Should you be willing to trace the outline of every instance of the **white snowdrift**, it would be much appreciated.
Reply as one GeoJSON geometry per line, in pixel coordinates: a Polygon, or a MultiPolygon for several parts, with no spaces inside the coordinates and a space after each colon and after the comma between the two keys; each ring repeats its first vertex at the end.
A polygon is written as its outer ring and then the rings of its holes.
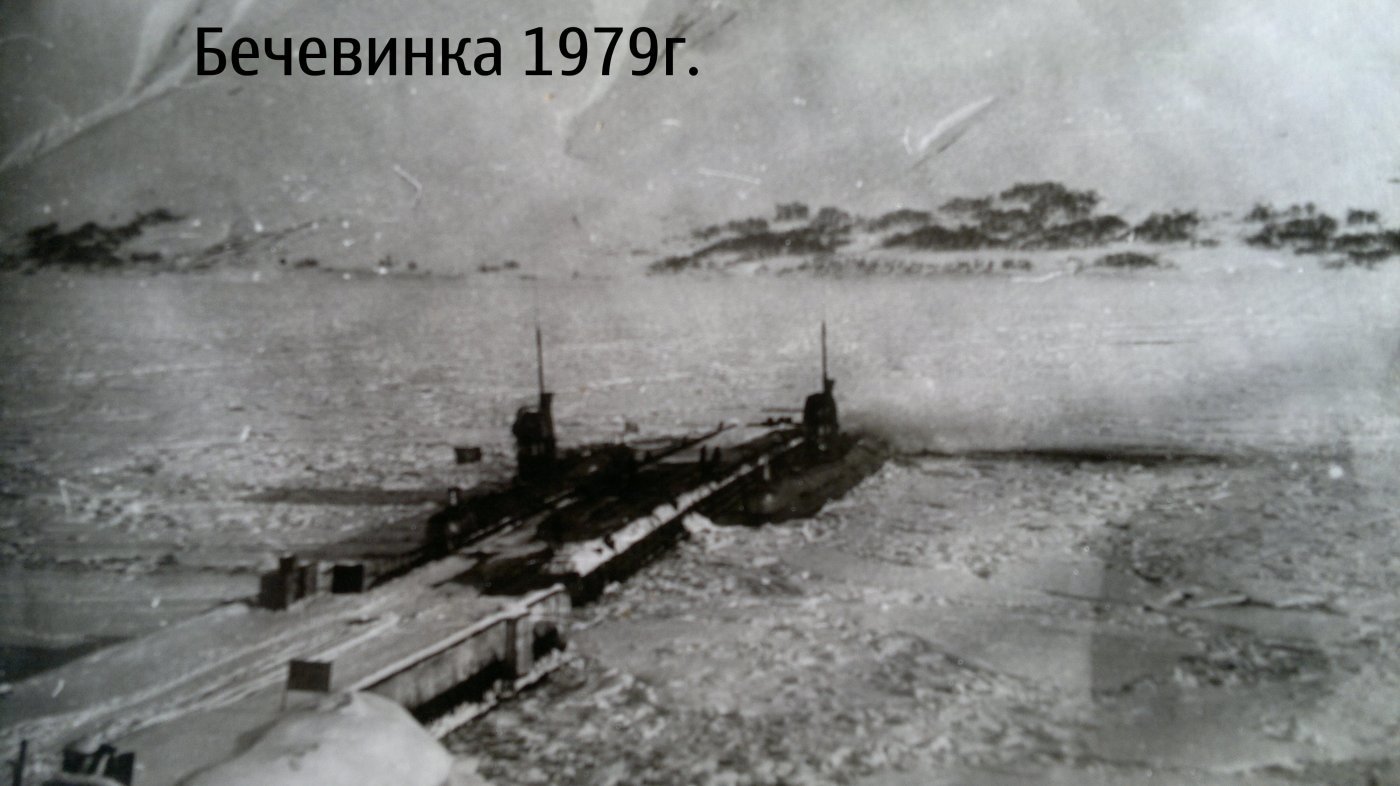
{"type": "Polygon", "coordinates": [[[407,711],[388,699],[371,694],[353,693],[334,697],[315,709],[291,713],[275,724],[247,750],[241,754],[183,781],[184,786],[336,786],[342,784],[360,786],[441,786],[448,783],[453,761],[451,755],[417,724],[407,711]]]}

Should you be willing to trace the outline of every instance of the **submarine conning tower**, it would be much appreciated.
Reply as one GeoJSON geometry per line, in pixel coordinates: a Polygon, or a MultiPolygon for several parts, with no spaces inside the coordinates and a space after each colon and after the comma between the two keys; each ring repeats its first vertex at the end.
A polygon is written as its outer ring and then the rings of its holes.
{"type": "Polygon", "coordinates": [[[533,407],[527,405],[518,409],[512,428],[516,442],[517,458],[517,476],[523,480],[537,480],[550,476],[555,468],[557,449],[552,412],[552,402],[553,394],[545,389],[541,332],[537,326],[535,332],[537,356],[538,404],[533,407]]]}
{"type": "Polygon", "coordinates": [[[808,396],[805,401],[803,415],[803,427],[809,445],[822,453],[832,449],[839,434],[839,424],[838,409],[833,393],[835,380],[828,376],[826,341],[826,325],[824,320],[821,325],[822,391],[808,396]]]}

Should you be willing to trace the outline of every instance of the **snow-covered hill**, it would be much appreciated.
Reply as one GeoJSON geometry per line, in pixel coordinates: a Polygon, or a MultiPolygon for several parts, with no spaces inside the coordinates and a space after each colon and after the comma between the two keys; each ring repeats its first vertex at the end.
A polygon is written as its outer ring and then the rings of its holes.
{"type": "Polygon", "coordinates": [[[630,252],[690,226],[758,212],[775,201],[798,199],[872,213],[1037,180],[1083,182],[1123,200],[1115,209],[1236,208],[1260,200],[1371,207],[1393,216],[1400,207],[1400,163],[1393,141],[1400,109],[1388,96],[1400,77],[1400,7],[1377,0],[1307,5],[1272,0],[1119,2],[765,3],[754,0],[595,0],[591,3],[254,0],[165,0],[96,6],[76,0],[15,0],[0,9],[0,229],[9,235],[46,222],[126,221],[138,212],[167,207],[190,220],[169,242],[196,247],[290,227],[305,228],[258,254],[303,253],[364,265],[388,254],[436,269],[461,269],[517,257],[538,272],[640,269],[630,252]],[[497,36],[503,43],[504,75],[496,77],[195,76],[192,58],[198,26],[224,26],[228,36],[497,36]],[[699,68],[699,76],[526,77],[527,28],[646,24],[662,32],[685,31],[684,63],[699,68]]]}

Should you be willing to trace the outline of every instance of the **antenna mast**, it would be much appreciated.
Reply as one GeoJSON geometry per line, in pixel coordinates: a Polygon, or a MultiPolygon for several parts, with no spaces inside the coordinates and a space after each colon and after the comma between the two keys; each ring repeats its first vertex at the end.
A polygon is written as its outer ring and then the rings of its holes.
{"type": "Polygon", "coordinates": [[[827,347],[826,346],[826,323],[824,319],[821,323],[821,351],[822,373],[822,382],[824,387],[828,379],[827,347]]]}
{"type": "Polygon", "coordinates": [[[543,397],[546,391],[545,387],[542,344],[542,335],[538,323],[535,328],[535,334],[537,353],[537,374],[539,394],[543,397]]]}

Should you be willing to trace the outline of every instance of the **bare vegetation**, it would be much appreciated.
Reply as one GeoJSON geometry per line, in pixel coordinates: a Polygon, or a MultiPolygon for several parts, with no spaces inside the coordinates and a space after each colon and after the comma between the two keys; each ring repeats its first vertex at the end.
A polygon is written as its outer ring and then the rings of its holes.
{"type": "Polygon", "coordinates": [[[1122,252],[1102,256],[1093,263],[1094,267],[1114,269],[1135,269],[1158,268],[1167,266],[1155,256],[1132,252],[1122,252]]]}
{"type": "Polygon", "coordinates": [[[136,265],[150,265],[164,261],[164,256],[156,252],[132,250],[128,247],[130,241],[140,236],[147,227],[178,221],[180,217],[163,208],[137,214],[125,224],[106,226],[90,221],[64,232],[56,222],[33,227],[23,235],[17,251],[0,256],[0,269],[10,270],[23,269],[29,270],[50,267],[97,269],[113,269],[136,265]]]}
{"type": "Polygon", "coordinates": [[[1297,253],[1329,255],[1326,266],[1335,268],[1356,265],[1370,267],[1400,253],[1400,231],[1381,227],[1379,212],[1350,209],[1345,218],[1346,232],[1341,231],[1343,223],[1309,203],[1276,210],[1271,205],[1257,204],[1245,218],[1261,227],[1247,238],[1248,244],[1269,249],[1291,249],[1297,253]]]}
{"type": "MultiPolygon", "coordinates": [[[[987,272],[988,264],[976,259],[934,264],[865,257],[865,249],[918,252],[1051,251],[1105,247],[1116,243],[1215,247],[1222,232],[1196,210],[1176,209],[1150,213],[1135,222],[1101,210],[1101,197],[1093,190],[1076,190],[1058,182],[1020,183],[991,196],[950,198],[934,210],[905,206],[873,217],[861,217],[829,205],[814,210],[802,202],[779,203],[772,218],[754,217],[703,227],[690,235],[706,243],[698,249],[657,260],[648,272],[725,271],[737,265],[785,257],[804,257],[799,262],[773,268],[780,273],[807,272],[818,274],[906,274],[987,272]]],[[[1371,266],[1400,253],[1400,231],[1383,227],[1378,211],[1351,208],[1342,222],[1309,203],[1281,209],[1258,203],[1244,217],[1244,242],[1257,248],[1282,249],[1322,256],[1324,267],[1371,266]]],[[[1153,254],[1126,252],[1102,257],[1091,266],[1129,270],[1173,267],[1153,254]]],[[[989,265],[992,270],[1023,270],[1027,267],[989,265]]]]}

